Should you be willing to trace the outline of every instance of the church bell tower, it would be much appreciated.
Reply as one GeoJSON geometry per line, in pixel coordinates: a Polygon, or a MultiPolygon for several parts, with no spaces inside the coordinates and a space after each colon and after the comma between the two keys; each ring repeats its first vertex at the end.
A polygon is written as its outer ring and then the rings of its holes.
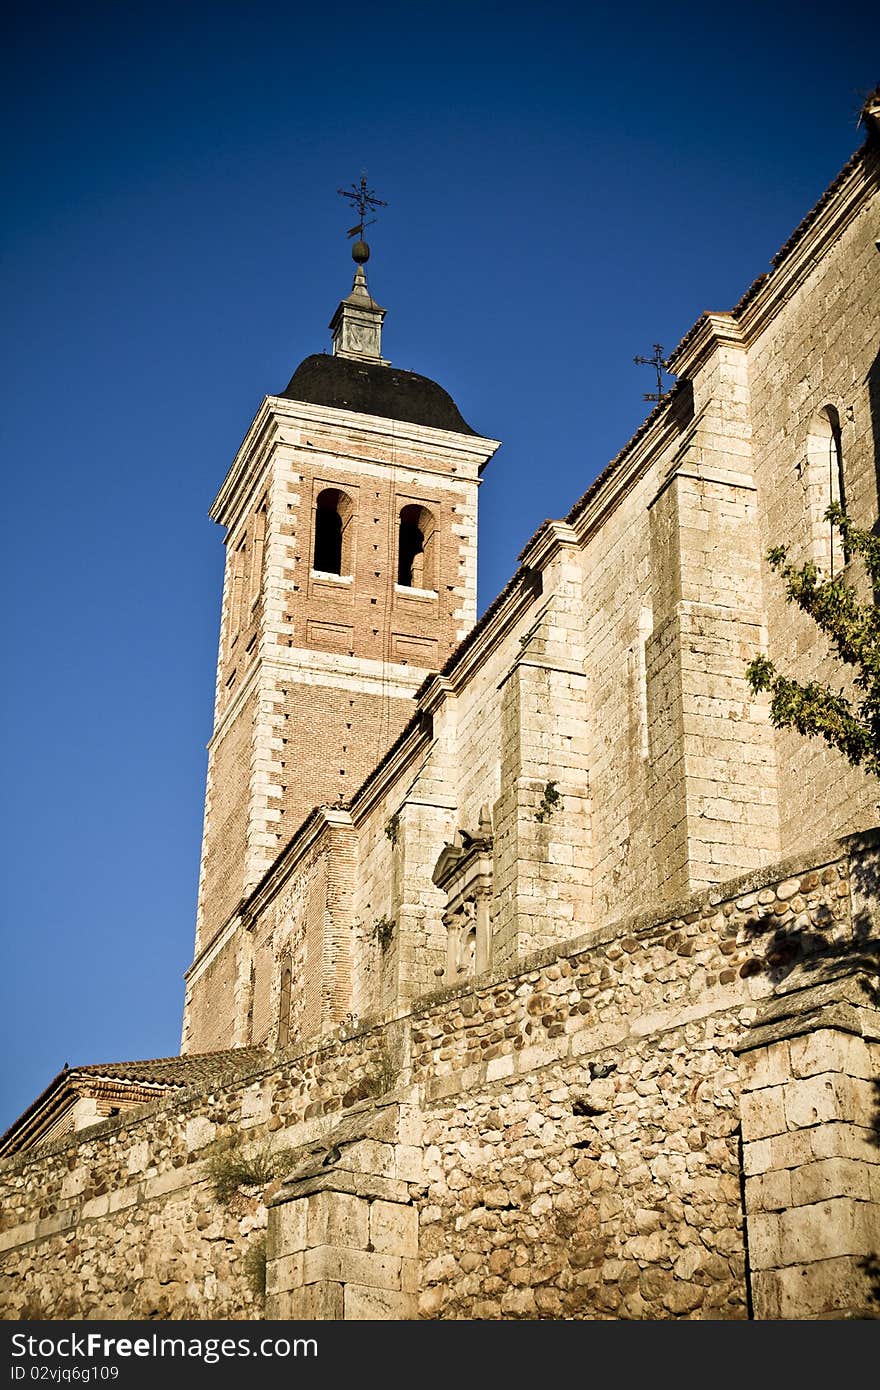
{"type": "Polygon", "coordinates": [[[241,998],[248,985],[243,935],[248,896],[316,805],[344,805],[396,738],[413,713],[412,696],[430,672],[438,671],[476,619],[477,493],[480,472],[499,445],[473,432],[448,394],[429,378],[395,368],[382,355],[383,308],[371,297],[364,269],[370,253],[363,236],[365,206],[359,205],[353,286],[331,319],[332,351],[305,358],[281,393],[265,397],[210,511],[227,534],[213,736],[210,740],[195,957],[188,974],[182,1051],[203,1051],[246,1044],[241,998]]]}

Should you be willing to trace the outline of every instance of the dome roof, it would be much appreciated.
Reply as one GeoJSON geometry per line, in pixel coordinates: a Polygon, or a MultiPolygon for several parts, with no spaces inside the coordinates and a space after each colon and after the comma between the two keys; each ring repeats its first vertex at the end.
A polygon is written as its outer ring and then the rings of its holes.
{"type": "Polygon", "coordinates": [[[284,391],[279,393],[283,398],[402,421],[463,434],[476,434],[463,419],[451,396],[435,382],[418,374],[381,364],[325,354],[316,354],[306,358],[298,367],[284,391]]]}

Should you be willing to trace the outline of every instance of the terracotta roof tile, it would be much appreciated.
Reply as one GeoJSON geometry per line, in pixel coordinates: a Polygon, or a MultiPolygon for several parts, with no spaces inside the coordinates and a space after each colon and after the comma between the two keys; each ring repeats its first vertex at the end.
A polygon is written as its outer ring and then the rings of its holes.
{"type": "Polygon", "coordinates": [[[221,1083],[255,1067],[269,1055],[264,1048],[251,1047],[163,1058],[81,1066],[70,1069],[67,1075],[81,1077],[90,1076],[131,1081],[145,1084],[184,1088],[221,1083]]]}

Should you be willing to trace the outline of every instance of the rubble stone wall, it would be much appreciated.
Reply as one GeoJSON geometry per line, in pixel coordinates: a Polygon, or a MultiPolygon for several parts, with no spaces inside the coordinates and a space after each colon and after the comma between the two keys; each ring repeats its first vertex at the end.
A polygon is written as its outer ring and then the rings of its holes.
{"type": "MultiPolygon", "coordinates": [[[[279,1054],[261,1072],[202,1095],[188,1093],[4,1162],[0,1171],[0,1299],[6,1317],[255,1318],[265,1314],[260,1284],[267,1214],[287,1174],[317,1149],[345,1164],[345,1118],[398,1104],[407,1125],[366,1153],[375,1200],[395,1203],[405,1229],[406,1280],[377,1295],[352,1294],[352,1316],[371,1316],[395,1288],[420,1317],[736,1318],[748,1316],[751,1284],[742,1192],[743,1071],[736,1050],[760,1011],[801,970],[871,944],[875,846],[868,841],[842,842],[683,901],[671,915],[641,915],[534,955],[506,975],[489,975],[421,1001],[411,1012],[343,1029],[313,1049],[279,1054]],[[247,1160],[245,1177],[225,1202],[218,1195],[217,1174],[231,1158],[247,1160]],[[414,1254],[410,1209],[418,1214],[418,1244],[414,1254]]],[[[297,1263],[273,1258],[271,1298],[287,1298],[290,1308],[319,1307],[281,1286],[297,1263]]],[[[859,1157],[868,1183],[876,1180],[880,1151],[863,1143],[859,1157]]],[[[871,1237],[867,1208],[855,1213],[862,1248],[871,1237]]],[[[333,1283],[324,1255],[308,1262],[314,1276],[333,1283]]]]}

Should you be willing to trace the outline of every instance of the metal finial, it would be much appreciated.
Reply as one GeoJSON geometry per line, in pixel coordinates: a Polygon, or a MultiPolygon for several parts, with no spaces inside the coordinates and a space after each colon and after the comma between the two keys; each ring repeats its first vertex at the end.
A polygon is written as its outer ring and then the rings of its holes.
{"type": "Polygon", "coordinates": [[[387,202],[377,197],[374,191],[368,188],[365,169],[361,171],[360,184],[352,184],[350,189],[337,189],[338,194],[347,199],[359,213],[359,222],[347,231],[349,238],[357,238],[352,248],[352,256],[357,264],[362,265],[369,259],[370,249],[364,238],[364,229],[375,222],[375,217],[367,219],[367,214],[375,209],[388,206],[387,202]]]}

